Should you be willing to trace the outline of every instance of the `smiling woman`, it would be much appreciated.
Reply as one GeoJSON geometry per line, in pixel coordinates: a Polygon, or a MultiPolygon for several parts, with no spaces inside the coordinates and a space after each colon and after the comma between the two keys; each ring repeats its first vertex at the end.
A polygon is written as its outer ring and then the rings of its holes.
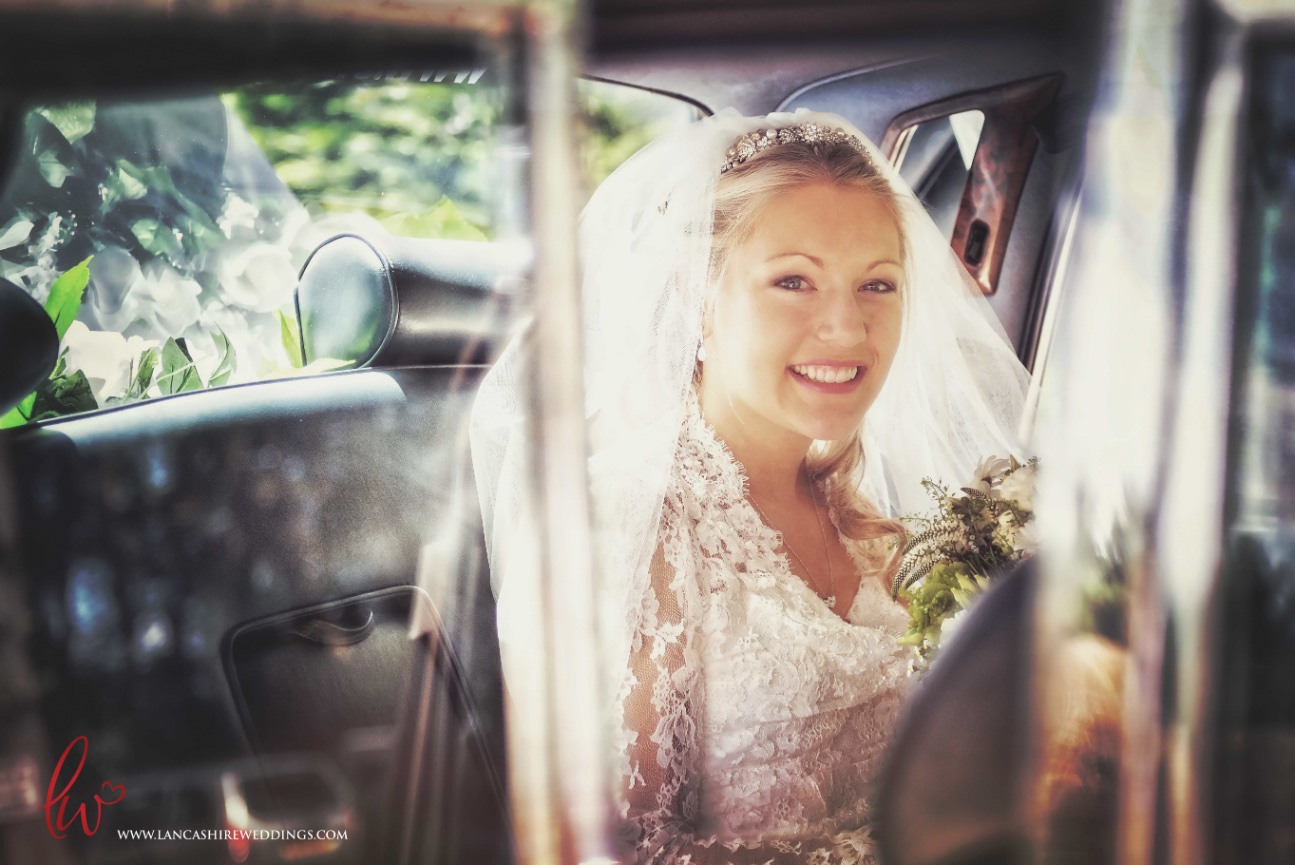
{"type": "MultiPolygon", "coordinates": [[[[1014,440],[1026,377],[995,319],[920,204],[875,148],[839,116],[806,112],[745,118],[730,110],[665,136],[633,156],[597,189],[581,219],[591,451],[590,475],[610,713],[617,728],[621,853],[641,862],[871,862],[874,855],[869,828],[873,778],[908,685],[909,652],[899,642],[908,618],[886,589],[902,530],[894,517],[917,509],[926,475],[958,484],[987,453],[1022,455],[1014,440]]],[[[526,342],[511,344],[481,386],[472,421],[473,456],[496,586],[504,667],[517,717],[529,717],[532,682],[523,677],[526,632],[538,602],[533,552],[519,544],[526,514],[515,439],[528,409],[518,390],[526,342]]]]}

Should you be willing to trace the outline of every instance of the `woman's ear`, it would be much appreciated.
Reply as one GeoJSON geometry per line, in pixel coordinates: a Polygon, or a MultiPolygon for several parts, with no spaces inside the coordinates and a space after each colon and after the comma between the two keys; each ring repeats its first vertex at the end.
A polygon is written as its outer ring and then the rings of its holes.
{"type": "Polygon", "coordinates": [[[702,315],[702,338],[703,342],[711,338],[713,334],[713,327],[715,315],[715,307],[718,302],[718,292],[715,292],[706,298],[703,304],[702,315]]]}

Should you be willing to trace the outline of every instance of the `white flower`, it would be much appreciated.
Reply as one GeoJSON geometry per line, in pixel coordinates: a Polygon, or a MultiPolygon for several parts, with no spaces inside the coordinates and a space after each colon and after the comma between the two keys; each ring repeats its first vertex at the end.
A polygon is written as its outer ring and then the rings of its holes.
{"type": "Polygon", "coordinates": [[[55,251],[63,241],[67,232],[61,215],[56,214],[50,218],[49,223],[39,237],[28,237],[27,259],[25,263],[13,263],[0,261],[0,276],[22,286],[38,302],[43,304],[47,299],[51,287],[60,274],[55,265],[55,251]]]}
{"type": "Polygon", "coordinates": [[[131,289],[128,300],[135,302],[134,320],[137,326],[124,328],[126,332],[142,332],[147,336],[162,339],[179,334],[197,320],[201,312],[199,297],[202,289],[199,284],[159,258],[142,267],[142,277],[131,289]]]}
{"type": "Polygon", "coordinates": [[[994,542],[1006,550],[1010,551],[1018,548],[1018,535],[1019,527],[1014,517],[1010,511],[1006,511],[998,516],[997,527],[993,533],[994,542]]]}
{"type": "Polygon", "coordinates": [[[1033,510],[1033,503],[1036,477],[1036,473],[1033,467],[1027,464],[1021,466],[1003,478],[997,490],[997,497],[1002,499],[1015,501],[1022,508],[1026,510],[1033,510]]]}
{"type": "Polygon", "coordinates": [[[1010,460],[988,456],[978,464],[973,473],[972,483],[968,486],[987,495],[991,494],[996,484],[1011,468],[1010,460]]]}
{"type": "Polygon", "coordinates": [[[231,193],[228,198],[222,213],[216,222],[226,237],[232,240],[237,236],[241,239],[255,239],[256,222],[259,214],[257,207],[241,197],[231,193]]]}
{"type": "Polygon", "coordinates": [[[127,393],[136,363],[146,349],[156,347],[158,342],[137,337],[128,338],[114,331],[92,331],[81,321],[72,321],[61,346],[66,350],[66,362],[68,371],[79,370],[84,373],[99,405],[104,407],[109,397],[122,397],[127,393]]]}
{"type": "Polygon", "coordinates": [[[87,312],[102,329],[160,341],[179,334],[196,320],[200,313],[199,297],[202,286],[161,259],[155,259],[141,268],[132,255],[119,247],[107,246],[99,251],[91,262],[91,280],[85,301],[87,312]]]}
{"type": "Polygon", "coordinates": [[[222,297],[226,302],[257,312],[271,312],[282,307],[289,302],[296,284],[296,271],[293,266],[291,253],[286,247],[266,242],[255,242],[242,247],[228,247],[221,249],[217,256],[214,267],[220,286],[222,297]]]}
{"type": "Polygon", "coordinates": [[[137,298],[127,303],[127,298],[134,287],[143,277],[140,265],[136,258],[123,248],[115,245],[106,245],[96,252],[90,263],[90,280],[84,299],[84,306],[92,315],[95,322],[105,330],[120,331],[133,322],[138,303],[137,298]]]}
{"type": "Polygon", "coordinates": [[[1015,539],[1016,549],[1021,552],[1027,554],[1033,554],[1038,549],[1038,540],[1036,528],[1037,524],[1036,520],[1032,520],[1017,528],[1015,539]]]}

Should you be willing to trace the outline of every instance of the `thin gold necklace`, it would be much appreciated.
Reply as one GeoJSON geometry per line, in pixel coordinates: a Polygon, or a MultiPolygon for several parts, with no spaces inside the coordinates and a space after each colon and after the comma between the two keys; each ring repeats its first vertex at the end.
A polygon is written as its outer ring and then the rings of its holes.
{"type": "MultiPolygon", "coordinates": [[[[828,565],[829,583],[830,594],[823,596],[816,587],[811,587],[815,593],[826,603],[829,608],[835,609],[836,601],[834,579],[831,560],[831,556],[814,489],[811,482],[811,496],[813,500],[816,518],[820,532],[828,565]]],[[[794,549],[787,540],[785,535],[779,531],[783,544],[810,577],[817,583],[812,570],[808,566],[805,561],[794,549]]],[[[772,528],[774,524],[752,496],[748,493],[747,497],[767,525],[772,528]]]]}

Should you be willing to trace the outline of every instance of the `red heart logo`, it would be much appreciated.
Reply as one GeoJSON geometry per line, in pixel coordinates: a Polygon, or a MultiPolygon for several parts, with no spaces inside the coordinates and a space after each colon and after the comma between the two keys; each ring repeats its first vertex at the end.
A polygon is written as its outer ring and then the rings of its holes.
{"type": "Polygon", "coordinates": [[[104,781],[101,786],[106,792],[111,793],[115,792],[117,794],[115,799],[109,800],[104,799],[96,794],[95,798],[98,799],[101,805],[111,805],[120,802],[124,797],[127,789],[121,785],[115,785],[108,781],[104,781]]]}

